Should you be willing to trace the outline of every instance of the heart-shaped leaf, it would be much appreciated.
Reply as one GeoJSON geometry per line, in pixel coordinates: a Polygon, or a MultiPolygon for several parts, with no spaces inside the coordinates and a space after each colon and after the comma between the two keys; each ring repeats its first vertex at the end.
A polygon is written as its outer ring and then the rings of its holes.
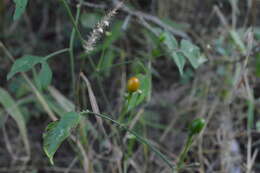
{"type": "Polygon", "coordinates": [[[26,55],[22,57],[15,61],[11,68],[11,70],[8,74],[7,76],[7,80],[8,80],[14,76],[16,74],[20,72],[25,72],[29,70],[35,65],[42,62],[43,60],[43,58],[41,57],[30,55],[26,55]]]}
{"type": "Polygon", "coordinates": [[[194,45],[190,42],[187,40],[182,40],[181,43],[181,50],[186,57],[187,57],[191,64],[195,69],[199,67],[200,63],[199,59],[200,57],[200,51],[198,47],[194,45]]]}
{"type": "Polygon", "coordinates": [[[52,73],[51,69],[46,61],[43,61],[41,65],[41,70],[39,74],[36,79],[36,83],[39,89],[44,89],[51,83],[52,77],[52,73]]]}
{"type": "Polygon", "coordinates": [[[43,146],[45,153],[48,157],[50,160],[51,164],[54,164],[53,159],[53,157],[55,153],[63,141],[70,135],[71,129],[77,126],[80,121],[81,117],[80,115],[75,112],[68,112],[59,120],[51,123],[46,127],[46,131],[43,136],[43,140],[44,146],[43,146]]]}

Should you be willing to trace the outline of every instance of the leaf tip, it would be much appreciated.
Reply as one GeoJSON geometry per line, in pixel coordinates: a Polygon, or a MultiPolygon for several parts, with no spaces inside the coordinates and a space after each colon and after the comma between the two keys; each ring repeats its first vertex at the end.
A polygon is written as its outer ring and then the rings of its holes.
{"type": "Polygon", "coordinates": [[[48,157],[51,164],[52,165],[54,165],[53,156],[48,152],[47,148],[44,147],[44,151],[47,156],[48,157]]]}
{"type": "Polygon", "coordinates": [[[10,73],[8,73],[7,76],[7,80],[10,80],[11,79],[13,75],[10,73]]]}

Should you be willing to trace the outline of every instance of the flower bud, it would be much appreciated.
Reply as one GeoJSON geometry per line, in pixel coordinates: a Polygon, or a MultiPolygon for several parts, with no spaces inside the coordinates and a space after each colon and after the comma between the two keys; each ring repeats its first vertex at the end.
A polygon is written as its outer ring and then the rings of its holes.
{"type": "Polygon", "coordinates": [[[206,123],[204,118],[195,118],[197,119],[193,120],[189,127],[189,135],[191,136],[199,134],[203,129],[206,123]]]}

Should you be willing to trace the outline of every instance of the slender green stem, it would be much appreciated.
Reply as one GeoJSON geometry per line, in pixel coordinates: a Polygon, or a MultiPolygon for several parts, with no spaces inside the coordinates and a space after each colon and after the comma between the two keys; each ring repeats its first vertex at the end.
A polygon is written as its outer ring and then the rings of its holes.
{"type": "Polygon", "coordinates": [[[105,54],[106,48],[102,48],[101,55],[100,59],[97,66],[98,68],[98,72],[100,72],[100,68],[102,63],[103,63],[105,54]]]}
{"type": "Polygon", "coordinates": [[[106,95],[103,87],[102,86],[100,75],[98,71],[97,72],[97,67],[91,57],[88,55],[87,58],[90,63],[91,67],[94,71],[94,73],[92,74],[96,75],[97,80],[98,84],[98,86],[100,89],[102,96],[103,97],[105,101],[108,106],[110,112],[112,109],[111,104],[110,104],[106,95]]]}
{"type": "Polygon", "coordinates": [[[84,40],[77,26],[77,24],[73,16],[69,6],[67,2],[65,1],[67,0],[61,0],[68,14],[71,21],[76,32],[82,43],[83,45],[84,41],[84,40]]]}
{"type": "MultiPolygon", "coordinates": [[[[75,87],[76,83],[75,76],[75,65],[74,60],[75,62],[74,51],[74,44],[76,31],[74,27],[71,33],[69,48],[70,60],[71,73],[72,81],[72,92],[75,97],[75,87]]],[[[81,5],[80,4],[77,6],[76,21],[76,25],[78,25],[78,22],[80,14],[81,9],[81,5]]]]}
{"type": "Polygon", "coordinates": [[[163,154],[157,149],[148,141],[142,137],[137,134],[137,133],[132,130],[127,128],[124,124],[119,123],[119,122],[112,119],[109,116],[92,112],[88,111],[83,111],[79,114],[83,115],[85,114],[98,116],[102,118],[110,121],[120,128],[130,133],[135,136],[138,141],[146,145],[158,156],[173,170],[175,167],[175,165],[163,154]]]}
{"type": "Polygon", "coordinates": [[[97,74],[97,82],[101,92],[102,96],[103,97],[106,104],[108,108],[108,111],[111,112],[112,111],[112,107],[110,102],[107,96],[103,86],[102,83],[101,78],[99,74],[97,74]]]}
{"type": "Polygon", "coordinates": [[[52,53],[44,57],[45,60],[49,60],[48,59],[53,57],[59,54],[65,53],[66,52],[71,50],[68,48],[64,48],[66,49],[62,49],[52,53]]]}
{"type": "Polygon", "coordinates": [[[125,118],[126,113],[127,115],[129,103],[132,97],[133,93],[129,93],[129,94],[125,100],[124,103],[123,107],[118,119],[118,122],[122,122],[125,118]]]}
{"type": "Polygon", "coordinates": [[[101,91],[102,97],[103,97],[106,104],[110,112],[112,111],[112,107],[105,92],[104,87],[103,87],[101,82],[100,67],[103,60],[104,59],[105,49],[102,49],[101,57],[99,61],[95,70],[95,72],[97,79],[98,84],[101,91]]]}
{"type": "Polygon", "coordinates": [[[177,173],[183,166],[183,164],[189,150],[193,142],[193,136],[191,135],[189,135],[184,148],[180,155],[179,160],[177,164],[177,173]]]}
{"type": "Polygon", "coordinates": [[[247,121],[247,132],[250,134],[253,127],[254,121],[254,111],[255,107],[254,109],[255,106],[253,100],[248,100],[248,106],[247,115],[248,113],[247,118],[248,116],[247,121]]]}

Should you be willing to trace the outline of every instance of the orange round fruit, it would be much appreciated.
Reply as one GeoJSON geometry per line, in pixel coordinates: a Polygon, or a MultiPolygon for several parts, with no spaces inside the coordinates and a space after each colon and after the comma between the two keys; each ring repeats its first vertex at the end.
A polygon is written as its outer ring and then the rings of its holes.
{"type": "Polygon", "coordinates": [[[127,85],[128,92],[134,92],[138,90],[140,86],[140,82],[138,78],[136,77],[133,77],[129,78],[127,85]]]}

